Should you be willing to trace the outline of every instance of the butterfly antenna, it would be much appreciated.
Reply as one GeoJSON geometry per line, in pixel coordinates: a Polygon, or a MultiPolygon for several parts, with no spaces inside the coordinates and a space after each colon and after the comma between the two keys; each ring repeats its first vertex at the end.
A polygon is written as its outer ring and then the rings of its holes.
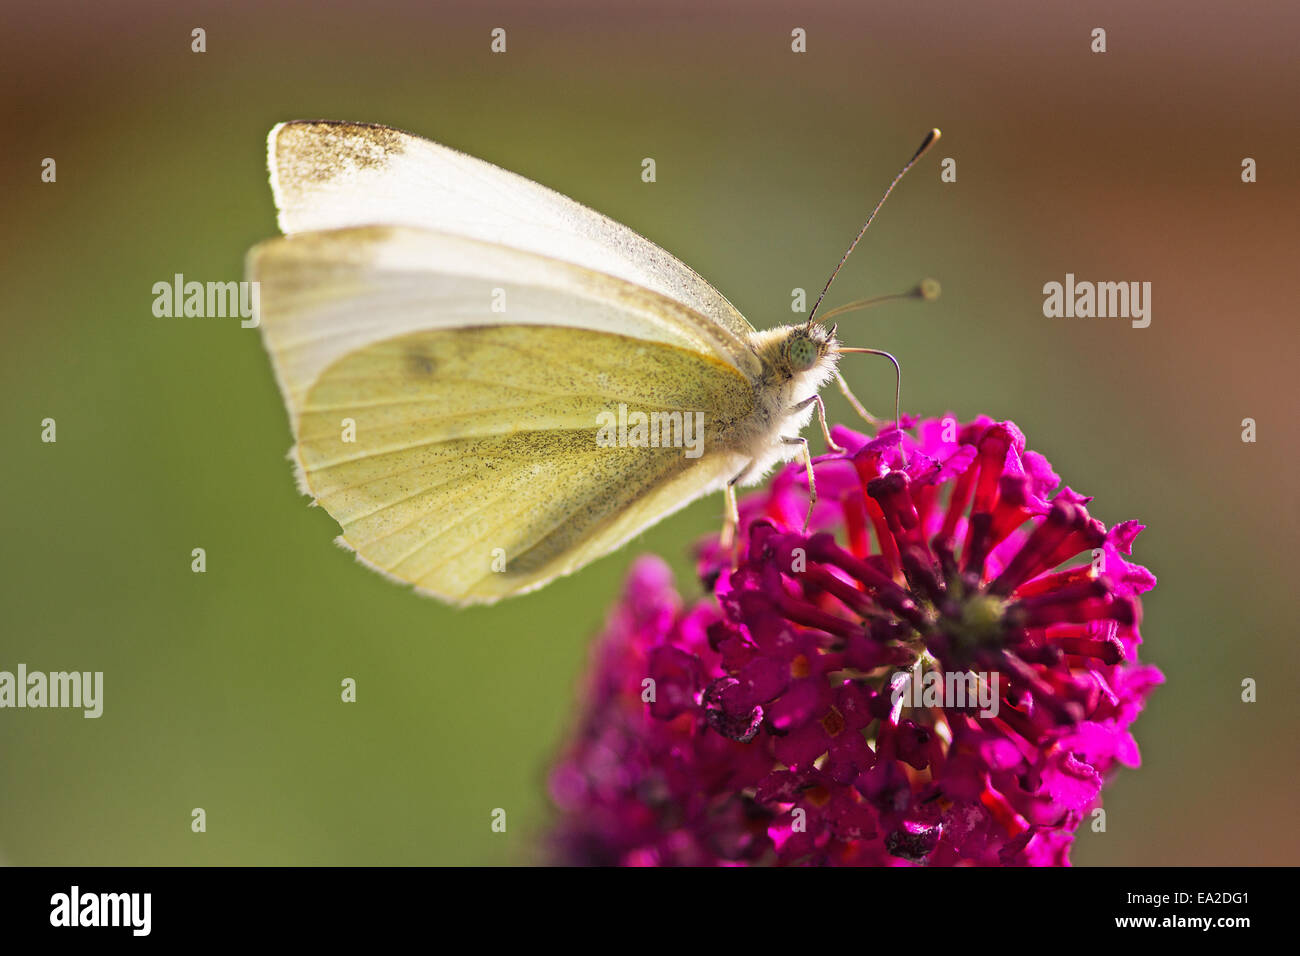
{"type": "Polygon", "coordinates": [[[941,133],[938,128],[934,128],[927,135],[911,158],[895,177],[838,263],[817,299],[810,313],[806,327],[811,327],[817,309],[835,278],[847,259],[863,236],[895,187],[903,177],[921,157],[940,137],[941,133]]]}
{"type": "Polygon", "coordinates": [[[835,317],[846,313],[863,310],[886,302],[917,298],[927,301],[933,301],[940,297],[941,289],[937,280],[927,277],[907,292],[888,294],[850,302],[835,308],[821,316],[820,321],[823,325],[835,317]]]}

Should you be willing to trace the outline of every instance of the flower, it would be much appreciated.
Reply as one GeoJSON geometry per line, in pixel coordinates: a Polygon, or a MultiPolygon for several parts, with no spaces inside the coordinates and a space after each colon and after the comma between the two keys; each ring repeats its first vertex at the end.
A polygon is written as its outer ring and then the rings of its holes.
{"type": "Polygon", "coordinates": [[[1142,594],[1156,584],[1153,574],[1126,559],[1142,526],[1129,520],[1108,530],[1086,510],[1091,499],[1067,488],[1014,424],[981,417],[962,426],[951,416],[888,427],[873,438],[837,427],[832,435],[843,450],[814,462],[818,500],[805,530],[809,497],[804,468],[793,463],[742,504],[737,560],[714,538],[698,548],[699,572],[711,596],[684,607],[661,560],[639,559],[598,646],[579,731],[550,778],[559,814],[553,842],[560,861],[585,864],[1066,865],[1074,833],[1116,767],[1140,763],[1130,728],[1162,674],[1137,662],[1142,594]]]}

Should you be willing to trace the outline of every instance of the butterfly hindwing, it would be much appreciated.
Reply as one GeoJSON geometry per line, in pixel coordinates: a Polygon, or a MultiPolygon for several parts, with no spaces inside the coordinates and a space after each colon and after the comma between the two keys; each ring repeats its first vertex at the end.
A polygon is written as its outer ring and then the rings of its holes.
{"type": "Polygon", "coordinates": [[[612,334],[559,327],[500,326],[414,333],[352,352],[325,371],[308,393],[299,421],[297,452],[308,489],[343,528],[342,541],[369,564],[435,595],[461,603],[485,601],[539,585],[612,550],[636,532],[724,481],[735,460],[713,442],[719,432],[718,409],[738,415],[748,412],[747,384],[732,369],[691,352],[612,334]],[[653,432],[681,439],[680,446],[632,447],[619,432],[619,406],[670,424],[653,432]]]}
{"type": "Polygon", "coordinates": [[[672,300],[607,276],[515,250],[406,227],[367,227],[304,234],[265,242],[250,254],[249,275],[260,283],[259,322],[290,411],[300,483],[343,527],[342,541],[380,570],[453,602],[482,602],[534,587],[612,550],[639,530],[722,484],[744,464],[720,436],[753,410],[752,355],[728,333],[672,300]],[[601,413],[617,415],[619,407],[683,425],[682,444],[658,448],[598,443],[601,413]],[[698,457],[688,457],[685,414],[705,419],[698,457]]]}

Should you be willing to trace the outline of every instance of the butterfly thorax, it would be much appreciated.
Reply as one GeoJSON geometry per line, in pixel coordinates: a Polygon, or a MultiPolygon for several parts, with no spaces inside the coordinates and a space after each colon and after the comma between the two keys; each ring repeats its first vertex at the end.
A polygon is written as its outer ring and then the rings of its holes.
{"type": "Polygon", "coordinates": [[[751,344],[762,368],[753,382],[754,408],[750,418],[736,428],[729,445],[755,462],[741,483],[759,480],[775,463],[794,457],[798,446],[783,444],[782,438],[798,436],[811,419],[815,409],[811,403],[797,407],[816,393],[834,376],[838,361],[838,349],[833,330],[820,325],[788,325],[757,332],[751,337],[751,344]]]}

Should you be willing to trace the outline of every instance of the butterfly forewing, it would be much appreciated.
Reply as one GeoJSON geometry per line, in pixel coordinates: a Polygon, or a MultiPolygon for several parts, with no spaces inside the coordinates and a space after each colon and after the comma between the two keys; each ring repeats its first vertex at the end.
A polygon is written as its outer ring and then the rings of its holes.
{"type": "Polygon", "coordinates": [[[399,130],[374,125],[328,121],[297,121],[276,125],[268,138],[268,160],[281,229],[287,233],[381,224],[415,226],[538,254],[618,278],[672,299],[743,340],[753,329],[721,293],[678,259],[629,228],[531,180],[465,154],[399,130]]]}

